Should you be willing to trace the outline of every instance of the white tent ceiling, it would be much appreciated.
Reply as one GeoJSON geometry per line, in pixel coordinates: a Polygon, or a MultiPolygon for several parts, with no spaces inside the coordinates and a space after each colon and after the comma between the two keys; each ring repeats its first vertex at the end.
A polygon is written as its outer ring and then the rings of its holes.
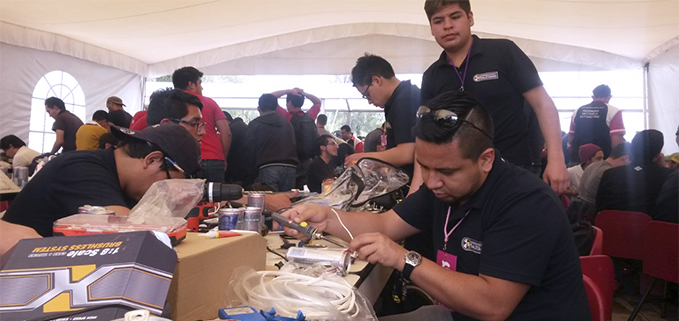
{"type": "MultiPolygon", "coordinates": [[[[397,71],[401,73],[419,73],[440,53],[430,34],[422,0],[182,0],[129,1],[125,0],[60,0],[0,0],[0,42],[25,47],[56,52],[146,76],[166,75],[181,66],[192,65],[213,74],[289,74],[348,73],[356,58],[367,50],[394,59],[397,71]]],[[[612,69],[639,68],[647,61],[679,43],[679,0],[474,0],[472,4],[476,24],[472,31],[483,36],[511,38],[528,53],[542,70],[553,68],[612,69]],[[559,63],[541,65],[540,59],[559,63]]]]}

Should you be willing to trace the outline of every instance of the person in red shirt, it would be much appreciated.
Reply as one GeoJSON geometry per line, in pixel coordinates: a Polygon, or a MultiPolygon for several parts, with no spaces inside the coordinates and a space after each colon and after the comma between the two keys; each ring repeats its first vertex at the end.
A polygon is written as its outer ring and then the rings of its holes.
{"type": "Polygon", "coordinates": [[[183,90],[198,97],[203,105],[202,113],[203,121],[207,123],[201,145],[202,159],[202,177],[207,179],[210,182],[224,182],[224,175],[227,164],[226,161],[231,143],[231,134],[228,122],[221,109],[213,99],[206,97],[202,95],[202,79],[203,73],[191,66],[187,66],[174,71],[172,78],[174,88],[183,90]]]}

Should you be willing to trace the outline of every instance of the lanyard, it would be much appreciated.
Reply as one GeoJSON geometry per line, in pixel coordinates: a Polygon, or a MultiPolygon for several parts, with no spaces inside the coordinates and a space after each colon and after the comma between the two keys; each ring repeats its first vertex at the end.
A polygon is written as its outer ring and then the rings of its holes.
{"type": "Polygon", "coordinates": [[[449,238],[456,229],[464,220],[467,216],[471,210],[471,209],[466,212],[465,214],[452,229],[448,233],[447,228],[450,216],[451,208],[449,205],[446,220],[444,227],[444,242],[443,251],[447,250],[447,245],[449,238]]]}
{"type": "Polygon", "coordinates": [[[472,37],[472,44],[471,44],[467,55],[465,59],[465,66],[464,71],[462,76],[460,76],[460,74],[457,68],[453,62],[451,61],[449,57],[447,57],[448,62],[452,65],[456,73],[456,74],[461,82],[461,87],[460,85],[459,91],[464,91],[464,85],[466,77],[469,61],[471,50],[473,46],[474,39],[472,37]]]}

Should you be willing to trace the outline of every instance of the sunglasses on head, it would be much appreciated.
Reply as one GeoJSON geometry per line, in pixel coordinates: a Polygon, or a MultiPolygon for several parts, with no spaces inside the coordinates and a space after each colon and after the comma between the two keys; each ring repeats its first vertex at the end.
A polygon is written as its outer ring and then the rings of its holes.
{"type": "Polygon", "coordinates": [[[452,111],[446,109],[442,109],[432,110],[425,106],[420,106],[416,114],[418,119],[422,118],[423,116],[431,114],[433,118],[437,123],[453,127],[460,127],[464,123],[469,125],[478,130],[492,140],[493,140],[493,137],[483,130],[472,123],[464,119],[460,119],[456,113],[452,111]]]}

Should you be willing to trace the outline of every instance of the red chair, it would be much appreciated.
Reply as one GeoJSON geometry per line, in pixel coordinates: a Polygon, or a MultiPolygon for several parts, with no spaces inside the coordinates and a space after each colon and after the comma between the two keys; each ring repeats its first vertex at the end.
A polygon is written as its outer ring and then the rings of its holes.
{"type": "Polygon", "coordinates": [[[559,196],[559,197],[565,210],[569,210],[568,209],[570,205],[572,200],[571,199],[568,195],[564,194],[563,194],[559,196]]]}
{"type": "Polygon", "coordinates": [[[592,321],[599,321],[610,320],[610,318],[606,318],[605,311],[604,303],[604,299],[602,294],[600,290],[594,282],[590,278],[583,274],[583,280],[589,304],[592,316],[592,321]]]}
{"type": "Polygon", "coordinates": [[[617,210],[604,210],[597,214],[595,220],[595,226],[600,228],[603,232],[603,254],[613,257],[642,260],[646,251],[643,244],[644,233],[648,224],[652,218],[648,215],[643,213],[617,210]]]}
{"type": "Polygon", "coordinates": [[[590,256],[595,255],[602,255],[603,253],[603,231],[599,228],[595,226],[592,226],[593,228],[596,232],[595,238],[593,242],[591,250],[589,254],[590,256]]]}
{"type": "Polygon", "coordinates": [[[612,261],[610,257],[603,255],[594,255],[592,256],[581,256],[580,259],[582,271],[583,275],[587,277],[596,284],[602,298],[602,308],[604,320],[612,320],[612,310],[614,286],[614,269],[612,261]]]}
{"type": "MultiPolygon", "coordinates": [[[[643,296],[640,302],[630,316],[628,321],[633,321],[654,285],[656,280],[659,279],[679,284],[679,224],[654,221],[648,224],[645,235],[643,244],[645,251],[643,259],[643,273],[653,277],[651,284],[643,296]]],[[[661,316],[664,317],[665,307],[664,301],[661,316]]]]}

